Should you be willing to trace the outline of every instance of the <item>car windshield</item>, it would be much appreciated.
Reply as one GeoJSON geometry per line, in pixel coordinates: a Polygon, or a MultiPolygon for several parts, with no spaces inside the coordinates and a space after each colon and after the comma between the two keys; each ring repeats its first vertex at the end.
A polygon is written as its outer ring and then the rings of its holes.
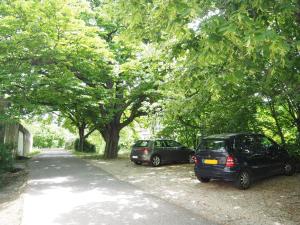
{"type": "Polygon", "coordinates": [[[225,151],[225,140],[221,139],[203,139],[197,149],[197,151],[225,151]]]}
{"type": "Polygon", "coordinates": [[[134,145],[134,147],[147,147],[149,142],[148,140],[141,140],[137,141],[134,145]]]}

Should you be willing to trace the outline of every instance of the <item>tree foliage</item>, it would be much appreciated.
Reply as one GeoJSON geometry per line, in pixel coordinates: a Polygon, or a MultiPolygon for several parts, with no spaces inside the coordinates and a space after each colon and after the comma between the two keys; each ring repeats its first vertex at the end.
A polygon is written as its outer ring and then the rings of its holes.
{"type": "Polygon", "coordinates": [[[187,1],[183,0],[173,1],[137,1],[126,1],[119,0],[119,7],[120,13],[131,30],[131,34],[137,39],[158,43],[163,47],[172,71],[168,80],[165,95],[167,101],[165,105],[165,113],[162,119],[165,128],[160,133],[165,135],[176,136],[191,146],[196,144],[197,136],[223,132],[251,131],[264,132],[274,137],[283,144],[299,142],[300,89],[299,62],[299,3],[295,1],[187,1]]]}
{"type": "Polygon", "coordinates": [[[7,95],[9,99],[20,107],[28,109],[37,105],[49,106],[51,110],[60,111],[63,116],[68,118],[78,130],[82,143],[93,130],[99,130],[107,144],[104,157],[113,158],[117,156],[119,136],[120,130],[132,122],[137,117],[147,114],[147,111],[158,95],[156,94],[157,86],[155,75],[151,66],[154,57],[143,54],[140,47],[127,44],[117,37],[118,31],[122,29],[122,25],[116,24],[99,16],[96,9],[92,9],[88,2],[67,0],[63,1],[52,0],[42,2],[33,0],[24,2],[16,0],[1,2],[1,48],[1,62],[2,66],[1,75],[1,90],[3,95],[7,95]],[[90,128],[87,134],[84,132],[86,128],[90,128]],[[112,33],[111,28],[116,29],[112,33]]]}
{"type": "MultiPolygon", "coordinates": [[[[4,144],[0,143],[0,175],[2,172],[11,171],[13,168],[13,161],[14,163],[13,155],[12,150],[13,152],[13,146],[6,144],[4,144]]],[[[0,181],[0,186],[1,184],[1,179],[0,181]]]]}
{"type": "Polygon", "coordinates": [[[285,145],[300,143],[300,83],[299,68],[300,46],[299,37],[300,14],[298,1],[224,0],[178,0],[174,1],[156,0],[77,1],[73,0],[25,1],[14,0],[0,2],[0,95],[9,99],[17,106],[27,112],[41,105],[60,112],[76,128],[82,141],[94,130],[98,130],[106,143],[105,158],[113,158],[117,156],[120,131],[138,117],[143,116],[155,111],[164,127],[159,134],[175,138],[191,146],[196,146],[198,137],[215,133],[249,131],[266,133],[285,145]]]}

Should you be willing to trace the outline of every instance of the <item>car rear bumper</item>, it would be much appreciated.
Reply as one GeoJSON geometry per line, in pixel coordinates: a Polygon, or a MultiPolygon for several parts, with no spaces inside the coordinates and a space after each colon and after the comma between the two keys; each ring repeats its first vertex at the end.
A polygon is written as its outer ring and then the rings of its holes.
{"type": "Polygon", "coordinates": [[[130,155],[130,160],[134,162],[148,162],[152,161],[150,159],[150,155],[130,155]]]}
{"type": "Polygon", "coordinates": [[[208,178],[217,179],[228,181],[234,181],[236,180],[238,175],[238,171],[234,169],[227,168],[209,167],[198,166],[196,165],[194,169],[196,177],[204,177],[208,178]]]}

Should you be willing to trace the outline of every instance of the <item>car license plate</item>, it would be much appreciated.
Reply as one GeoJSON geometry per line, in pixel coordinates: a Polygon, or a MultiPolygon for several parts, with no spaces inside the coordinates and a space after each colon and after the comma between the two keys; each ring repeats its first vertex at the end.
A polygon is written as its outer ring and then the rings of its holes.
{"type": "Polygon", "coordinates": [[[132,156],[133,159],[137,159],[139,157],[137,156],[132,156]]]}
{"type": "Polygon", "coordinates": [[[209,159],[205,159],[204,162],[204,164],[214,165],[218,164],[218,161],[214,159],[213,160],[209,159]]]}

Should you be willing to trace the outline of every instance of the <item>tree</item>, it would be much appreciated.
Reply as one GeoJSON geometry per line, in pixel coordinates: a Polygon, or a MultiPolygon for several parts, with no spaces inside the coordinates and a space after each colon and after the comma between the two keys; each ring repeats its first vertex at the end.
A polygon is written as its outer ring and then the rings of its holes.
{"type": "Polygon", "coordinates": [[[157,100],[164,96],[162,120],[165,128],[161,133],[183,140],[189,145],[196,145],[199,136],[220,132],[255,131],[267,133],[279,140],[284,144],[295,143],[300,140],[300,118],[299,33],[299,9],[297,1],[224,1],[190,0],[164,1],[132,0],[100,1],[102,0],[80,1],[71,0],[27,1],[14,0],[1,2],[0,33],[0,95],[7,98],[26,113],[35,109],[37,105],[46,106],[66,117],[77,127],[79,135],[83,140],[92,130],[97,129],[106,141],[105,158],[113,158],[117,156],[120,131],[138,117],[146,115],[158,106],[157,100]]]}
{"type": "Polygon", "coordinates": [[[84,23],[83,15],[89,12],[88,6],[84,1],[80,2],[74,1],[57,1],[53,0],[48,2],[30,1],[25,2],[19,1],[5,1],[1,2],[2,22],[1,36],[4,41],[1,46],[2,53],[1,82],[1,90],[3,94],[7,95],[12,102],[19,107],[29,111],[33,109],[38,105],[47,106],[50,111],[61,111],[61,113],[69,118],[78,129],[81,144],[93,130],[92,128],[88,134],[84,134],[87,124],[84,113],[91,102],[89,95],[84,95],[87,91],[82,86],[82,82],[74,77],[74,74],[79,77],[81,72],[92,74],[101,69],[105,70],[105,61],[109,60],[109,53],[106,49],[105,42],[97,34],[98,29],[94,27],[84,23]],[[80,67],[81,70],[75,70],[80,67]],[[93,59],[93,63],[89,62],[93,59]]]}
{"type": "MultiPolygon", "coordinates": [[[[120,11],[137,38],[160,43],[165,49],[170,59],[169,63],[176,62],[174,66],[173,79],[176,87],[181,83],[193,90],[183,90],[181,96],[186,105],[182,104],[178,108],[178,113],[172,115],[183,114],[182,105],[194,112],[185,116],[184,126],[199,126],[202,115],[198,108],[203,109],[200,101],[205,96],[213,94],[213,101],[205,106],[211,118],[215,115],[217,116],[211,122],[208,118],[202,119],[212,132],[254,129],[265,131],[264,123],[260,123],[262,118],[266,118],[265,113],[269,114],[272,119],[268,121],[275,125],[270,132],[280,138],[283,144],[288,133],[286,128],[291,126],[297,130],[292,136],[299,137],[300,131],[298,127],[300,86],[299,73],[299,43],[295,40],[299,40],[299,3],[295,1],[204,1],[187,1],[183,0],[175,1],[140,1],[140,5],[131,10],[136,1],[130,1],[126,4],[120,0],[119,5],[120,11]],[[194,97],[200,100],[189,104],[191,100],[190,93],[196,92],[194,97]],[[240,90],[242,94],[232,92],[228,87],[240,90]],[[228,126],[228,122],[238,125],[244,124],[244,126],[228,126]],[[239,116],[234,112],[245,111],[239,116]],[[210,88],[202,87],[209,84],[210,88]],[[222,104],[221,100],[227,100],[222,104]]],[[[177,117],[174,122],[182,120],[177,117]]]]}
{"type": "Polygon", "coordinates": [[[70,119],[77,128],[82,143],[93,130],[98,129],[106,142],[105,158],[117,158],[119,135],[120,130],[130,124],[135,118],[146,114],[157,96],[156,68],[151,66],[153,59],[143,54],[141,48],[134,48],[119,40],[113,40],[112,36],[115,32],[103,32],[99,23],[103,21],[97,19],[89,4],[84,1],[77,1],[67,0],[63,1],[53,0],[44,2],[34,1],[27,1],[25,5],[20,0],[1,2],[1,8],[3,13],[1,38],[6,40],[2,44],[2,54],[1,58],[2,66],[1,74],[2,92],[8,96],[11,101],[26,109],[36,105],[44,105],[55,111],[60,111],[62,115],[70,119]],[[85,134],[84,130],[92,124],[89,132],[85,134]],[[139,51],[141,57],[136,56],[139,51]]]}
{"type": "Polygon", "coordinates": [[[118,50],[122,55],[118,55],[119,58],[116,64],[119,71],[112,75],[109,79],[105,80],[105,88],[108,94],[106,101],[99,103],[99,109],[95,111],[91,119],[104,139],[106,143],[104,154],[104,158],[113,158],[117,157],[118,150],[119,134],[121,130],[132,122],[138,117],[146,115],[152,110],[151,105],[159,99],[157,76],[156,72],[150,63],[143,59],[137,60],[135,56],[131,56],[131,50],[125,48],[124,52],[118,50]],[[97,118],[96,114],[100,115],[97,118]]]}

